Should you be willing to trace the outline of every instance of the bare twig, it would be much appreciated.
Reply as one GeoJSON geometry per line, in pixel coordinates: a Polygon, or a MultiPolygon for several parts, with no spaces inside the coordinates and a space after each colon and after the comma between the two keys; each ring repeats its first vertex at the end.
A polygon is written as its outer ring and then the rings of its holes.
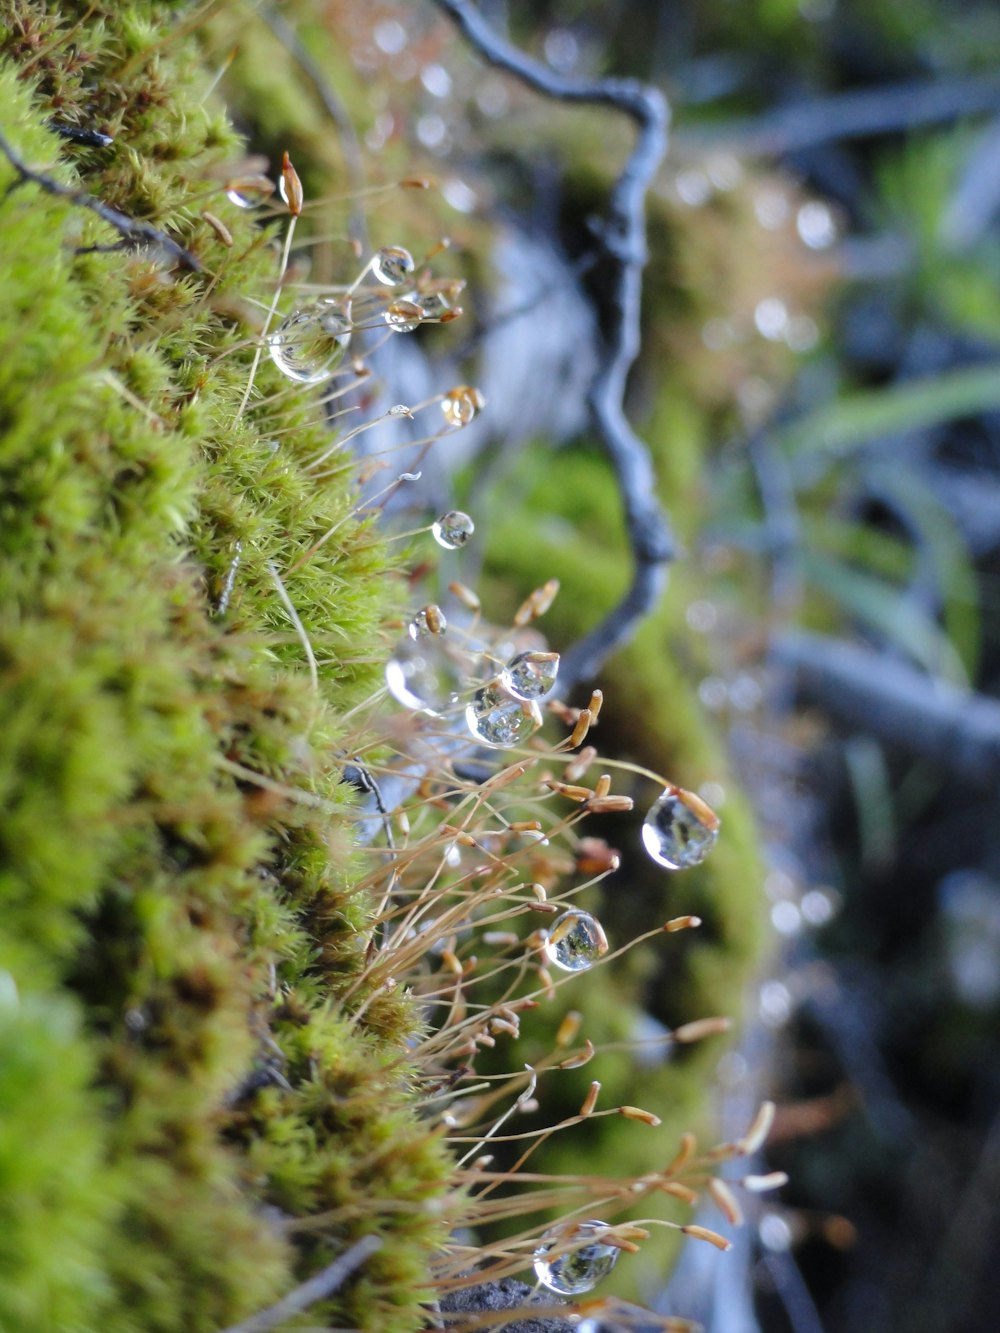
{"type": "Polygon", "coordinates": [[[227,1329],[223,1333],[265,1333],[326,1298],[338,1290],[351,1274],[382,1247],[382,1240],[373,1234],[362,1238],[320,1272],[300,1285],[273,1306],[227,1329]]]}
{"type": "Polygon", "coordinates": [[[192,271],[200,271],[201,265],[197,258],[162,231],[149,223],[133,220],[86,192],[61,183],[45,173],[30,168],[15,151],[4,135],[0,133],[0,148],[18,175],[17,184],[31,182],[51,195],[65,199],[74,205],[90,210],[119,233],[125,246],[160,246],[182,267],[192,271]]]}
{"type": "Polygon", "coordinates": [[[469,44],[489,63],[516,76],[529,87],[558,101],[594,104],[620,110],[635,122],[638,132],[635,145],[612,190],[607,215],[594,232],[609,274],[604,351],[587,399],[593,421],[612,462],[622,494],[634,565],[632,584],[622,601],[590,632],[563,656],[559,678],[565,686],[594,675],[608,655],[634,633],[639,620],[653,608],[665,584],[665,567],[674,555],[674,542],[668,522],[655,496],[655,478],[647,448],[631,427],[623,408],[626,379],[639,349],[639,323],[642,288],[641,275],[646,258],[645,200],[652,178],[665,152],[669,108],[659,91],[634,79],[573,80],[557,75],[502,39],[467,0],[435,0],[438,8],[453,20],[469,44]]]}

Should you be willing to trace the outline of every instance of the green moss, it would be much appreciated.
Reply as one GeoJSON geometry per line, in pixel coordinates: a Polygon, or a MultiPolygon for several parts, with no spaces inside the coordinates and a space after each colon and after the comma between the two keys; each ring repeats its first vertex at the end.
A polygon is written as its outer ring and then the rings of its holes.
{"type": "MultiPolygon", "coordinates": [[[[0,76],[6,135],[26,161],[166,230],[199,256],[205,271],[183,275],[153,253],[75,253],[75,246],[114,245],[118,237],[92,215],[25,183],[0,196],[0,433],[4,575],[0,628],[0,900],[0,982],[21,997],[0,1014],[5,1079],[0,1098],[0,1325],[14,1333],[64,1329],[125,1333],[216,1330],[265,1305],[377,1221],[386,1248],[357,1284],[312,1313],[315,1321],[399,1331],[418,1325],[419,1278],[441,1237],[441,1221],[423,1202],[445,1189],[449,1160],[417,1119],[399,1040],[415,1025],[407,1004],[389,997],[355,1023],[330,1007],[357,971],[367,912],[349,850],[350,802],[339,783],[337,755],[349,742],[345,713],[372,690],[378,628],[394,595],[384,548],[351,516],[350,479],[315,484],[302,465],[328,437],[307,397],[294,395],[265,358],[248,412],[238,414],[256,333],[245,299],[268,300],[277,266],[272,234],[225,202],[210,169],[246,151],[205,93],[213,76],[167,4],[48,5],[20,1],[4,6],[0,76]],[[321,656],[316,695],[272,577],[336,522],[338,536],[286,580],[289,595],[321,656]],[[111,150],[76,149],[44,128],[50,115],[114,132],[111,150]],[[284,1218],[345,1208],[336,1225],[300,1232],[284,1218]],[[213,610],[237,550],[242,557],[227,614],[213,610]],[[283,1067],[288,1086],[256,1090],[253,1073],[283,1067]],[[208,205],[233,232],[231,250],[199,214],[208,205]],[[249,769],[278,791],[238,776],[249,769]],[[309,804],[280,795],[301,787],[309,804]]],[[[0,161],[0,191],[15,173],[0,161]]]]}

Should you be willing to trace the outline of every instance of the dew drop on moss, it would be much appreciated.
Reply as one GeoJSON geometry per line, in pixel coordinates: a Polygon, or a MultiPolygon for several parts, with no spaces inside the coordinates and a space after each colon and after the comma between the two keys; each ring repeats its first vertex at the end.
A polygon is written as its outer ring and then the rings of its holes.
{"type": "Polygon", "coordinates": [[[409,635],[413,640],[429,636],[445,634],[447,627],[447,619],[437,604],[428,604],[416,613],[408,628],[409,635]]]}
{"type": "Polygon", "coordinates": [[[377,251],[371,262],[371,271],[377,282],[384,285],[394,287],[401,285],[414,270],[415,264],[412,255],[402,246],[388,246],[377,251]]]}
{"type": "Polygon", "coordinates": [[[439,320],[453,309],[452,302],[442,293],[435,290],[411,294],[410,299],[420,306],[425,320],[439,320]]]}
{"type": "Polygon", "coordinates": [[[455,657],[445,648],[440,635],[424,634],[415,637],[408,636],[399,642],[385,669],[386,684],[392,697],[405,707],[437,716],[456,702],[462,682],[459,667],[455,657]]]}
{"type": "Polygon", "coordinates": [[[248,176],[229,180],[225,186],[225,193],[228,200],[237,207],[246,210],[259,206],[270,197],[274,189],[273,182],[263,176],[248,176]]]}
{"type": "Polygon", "coordinates": [[[618,1248],[602,1242],[599,1237],[607,1232],[607,1225],[599,1220],[591,1219],[552,1228],[544,1233],[534,1254],[533,1265],[539,1283],[559,1295],[574,1296],[589,1291],[613,1270],[620,1252],[618,1248]]]}
{"type": "Polygon", "coordinates": [[[512,748],[524,742],[542,722],[536,705],[511,697],[495,680],[478,690],[466,710],[466,720],[470,730],[476,739],[496,748],[512,748]]]}
{"type": "Polygon", "coordinates": [[[470,516],[462,511],[450,511],[437,518],[432,526],[432,534],[439,545],[448,550],[458,549],[466,544],[475,532],[475,525],[470,516]]]}
{"type": "Polygon", "coordinates": [[[509,692],[516,697],[525,700],[542,699],[552,691],[556,682],[560,658],[557,652],[532,652],[519,653],[507,662],[501,674],[501,681],[509,692]]]}
{"type": "Polygon", "coordinates": [[[458,385],[448,391],[441,403],[441,409],[447,423],[454,428],[461,428],[471,423],[485,405],[485,401],[478,389],[467,385],[458,385]]]}
{"type": "Polygon", "coordinates": [[[642,829],[642,839],[648,854],[661,865],[669,869],[685,869],[699,864],[711,851],[718,837],[719,819],[708,805],[693,793],[672,787],[666,789],[647,814],[642,829]]]}
{"type": "Polygon", "coordinates": [[[544,952],[549,961],[563,970],[577,973],[589,968],[608,951],[607,938],[599,921],[587,912],[577,909],[572,909],[562,914],[550,930],[544,945],[544,952]]]}
{"type": "Polygon", "coordinates": [[[417,328],[423,318],[423,311],[421,306],[412,301],[401,299],[390,304],[385,310],[383,316],[385,322],[393,332],[400,333],[410,332],[417,328]]]}
{"type": "Polygon", "coordinates": [[[344,358],[351,339],[351,323],[345,308],[335,300],[325,299],[296,309],[281,322],[268,338],[269,352],[278,369],[291,380],[308,384],[317,383],[329,377],[344,358]]]}

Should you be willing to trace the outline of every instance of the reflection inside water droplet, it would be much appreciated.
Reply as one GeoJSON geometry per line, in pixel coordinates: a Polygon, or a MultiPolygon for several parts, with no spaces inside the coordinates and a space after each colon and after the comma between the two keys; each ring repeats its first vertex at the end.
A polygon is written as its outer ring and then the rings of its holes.
{"type": "Polygon", "coordinates": [[[470,730],[477,739],[496,748],[511,748],[524,742],[541,724],[542,719],[536,704],[511,697],[500,685],[499,681],[493,681],[477,691],[466,710],[466,720],[470,730]]]}
{"type": "Polygon", "coordinates": [[[343,360],[351,339],[351,325],[349,313],[340,302],[332,299],[324,299],[295,310],[281,322],[268,338],[268,348],[273,361],[282,373],[296,382],[311,384],[327,379],[343,360]]]}
{"type": "Polygon", "coordinates": [[[448,424],[456,428],[467,426],[485,405],[485,401],[478,389],[467,385],[460,385],[452,388],[441,402],[441,410],[448,424]]]}
{"type": "Polygon", "coordinates": [[[408,628],[409,638],[416,639],[423,637],[444,634],[447,628],[447,619],[437,604],[428,604],[416,613],[408,628]]]}
{"type": "Polygon", "coordinates": [[[226,182],[224,189],[227,199],[237,207],[245,210],[259,206],[270,197],[274,189],[273,182],[263,175],[254,175],[236,178],[226,182]]]}
{"type": "Polygon", "coordinates": [[[591,1219],[555,1227],[544,1233],[534,1255],[533,1266],[539,1282],[550,1290],[561,1295],[577,1295],[590,1290],[613,1270],[620,1252],[618,1248],[602,1242],[599,1237],[608,1231],[607,1225],[600,1220],[591,1219]],[[563,1251],[553,1255],[554,1250],[563,1251]]]}
{"type": "Polygon", "coordinates": [[[549,933],[544,945],[544,953],[550,962],[566,971],[576,972],[588,969],[608,951],[608,942],[601,923],[588,913],[577,908],[566,912],[557,919],[549,933]]]}
{"type": "Polygon", "coordinates": [[[388,246],[381,249],[375,254],[371,262],[371,271],[376,281],[384,285],[394,287],[403,283],[414,270],[415,264],[412,255],[402,246],[388,246]]]}
{"type": "Polygon", "coordinates": [[[385,669],[386,684],[392,697],[405,707],[438,716],[457,700],[462,681],[458,664],[452,653],[445,647],[441,635],[419,634],[415,639],[408,636],[399,642],[385,669]]]}
{"type": "Polygon", "coordinates": [[[541,699],[551,692],[556,683],[560,658],[557,652],[529,652],[519,653],[507,662],[501,674],[501,681],[513,696],[523,699],[541,699]]]}
{"type": "Polygon", "coordinates": [[[465,545],[474,534],[475,526],[470,516],[462,511],[449,511],[438,518],[432,525],[432,534],[440,546],[450,550],[457,549],[465,545]]]}
{"type": "Polygon", "coordinates": [[[403,333],[413,331],[421,323],[423,316],[423,311],[420,305],[410,300],[402,299],[389,305],[383,313],[384,322],[396,333],[403,333]]]}
{"type": "Polygon", "coordinates": [[[683,869],[699,864],[711,851],[717,839],[719,826],[718,818],[708,805],[693,793],[669,787],[650,809],[642,827],[642,839],[647,852],[655,861],[669,869],[683,869]]]}

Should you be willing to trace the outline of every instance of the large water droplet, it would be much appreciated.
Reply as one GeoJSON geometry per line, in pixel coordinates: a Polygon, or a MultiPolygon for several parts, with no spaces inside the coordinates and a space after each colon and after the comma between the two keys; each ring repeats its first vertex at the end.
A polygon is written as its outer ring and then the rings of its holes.
{"type": "Polygon", "coordinates": [[[351,324],[346,309],[336,300],[324,299],[297,309],[284,319],[267,339],[270,355],[283,374],[295,381],[308,384],[317,383],[329,377],[344,358],[351,336],[351,324]]]}
{"type": "Polygon", "coordinates": [[[394,699],[405,707],[437,716],[457,701],[463,681],[455,658],[444,645],[440,636],[424,635],[413,638],[408,636],[400,641],[386,665],[385,674],[387,686],[394,699]]]}
{"type": "Polygon", "coordinates": [[[620,1252],[618,1248],[602,1242],[599,1237],[607,1233],[609,1227],[600,1220],[591,1219],[552,1228],[544,1233],[534,1255],[533,1265],[537,1277],[541,1284],[557,1294],[571,1296],[587,1292],[612,1271],[620,1252]]]}
{"type": "Polygon", "coordinates": [[[374,256],[371,262],[371,271],[377,282],[392,287],[401,285],[414,270],[415,264],[412,256],[405,248],[398,246],[387,246],[379,250],[374,256]]]}
{"type": "Polygon", "coordinates": [[[570,909],[558,918],[549,933],[544,945],[544,951],[549,961],[564,970],[574,972],[586,970],[608,951],[608,942],[600,922],[588,913],[578,909],[570,909]]]}
{"type": "Polygon", "coordinates": [[[511,694],[520,699],[541,699],[551,692],[556,682],[560,658],[557,652],[535,652],[527,651],[512,657],[506,664],[501,674],[501,680],[511,694]]]}
{"type": "Polygon", "coordinates": [[[441,410],[448,424],[455,428],[461,428],[471,423],[478,413],[485,405],[485,400],[478,389],[467,385],[458,385],[449,390],[441,403],[441,410]]]}
{"type": "Polygon", "coordinates": [[[523,743],[541,724],[542,719],[536,704],[513,698],[495,680],[478,690],[466,710],[466,719],[471,732],[479,740],[496,748],[511,748],[523,743]]]}
{"type": "Polygon", "coordinates": [[[464,546],[474,534],[475,526],[470,516],[460,511],[449,511],[438,518],[432,525],[432,534],[439,545],[450,550],[464,546]]]}
{"type": "Polygon", "coordinates": [[[412,331],[417,328],[423,318],[423,311],[421,306],[410,300],[401,299],[392,303],[384,310],[383,317],[385,322],[395,333],[403,333],[412,331]]]}
{"type": "Polygon", "coordinates": [[[717,839],[720,821],[713,810],[696,794],[677,788],[667,788],[651,808],[643,824],[642,837],[646,850],[655,861],[669,869],[689,868],[700,863],[711,851],[717,839]]]}

